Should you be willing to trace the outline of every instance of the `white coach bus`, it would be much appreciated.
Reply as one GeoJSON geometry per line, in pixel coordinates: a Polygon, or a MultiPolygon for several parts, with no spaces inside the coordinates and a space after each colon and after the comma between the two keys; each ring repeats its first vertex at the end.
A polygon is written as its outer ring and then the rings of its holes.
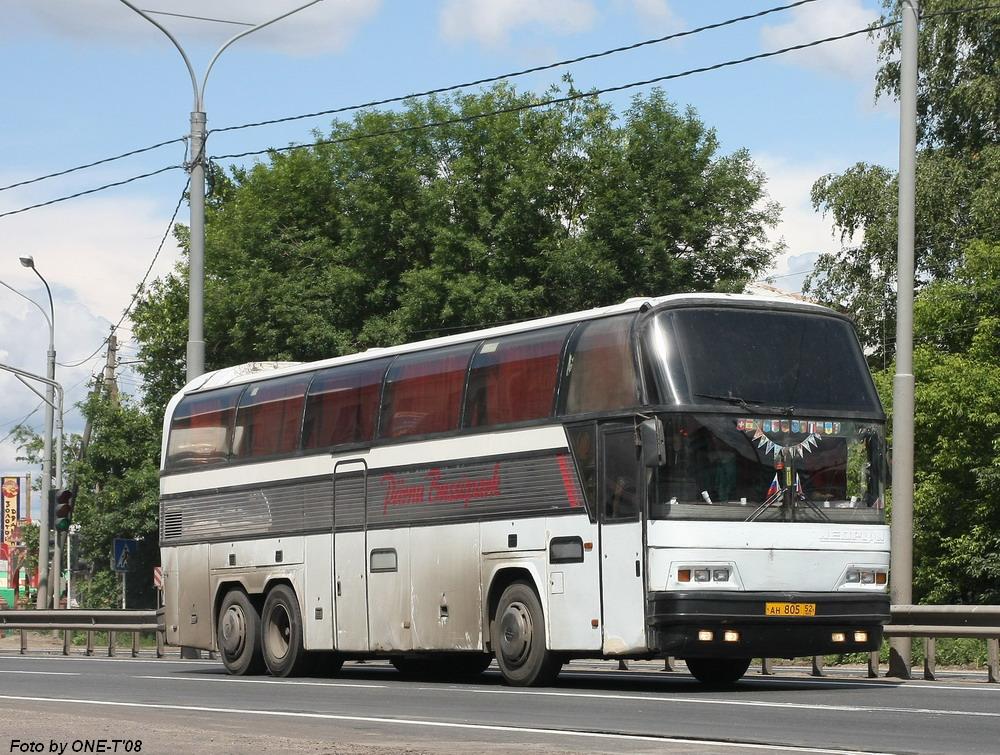
{"type": "Polygon", "coordinates": [[[161,470],[161,543],[167,643],[219,651],[229,673],[288,675],[339,667],[345,659],[388,658],[400,671],[477,675],[495,658],[506,682],[516,685],[548,684],[568,659],[679,657],[702,682],[727,683],[741,678],[753,656],[785,657],[876,649],[889,616],[887,585],[889,534],[884,522],[884,414],[851,323],[818,305],[742,295],[680,295],[627,301],[623,304],[305,364],[244,365],[202,375],[173,398],[166,409],[161,470]]]}

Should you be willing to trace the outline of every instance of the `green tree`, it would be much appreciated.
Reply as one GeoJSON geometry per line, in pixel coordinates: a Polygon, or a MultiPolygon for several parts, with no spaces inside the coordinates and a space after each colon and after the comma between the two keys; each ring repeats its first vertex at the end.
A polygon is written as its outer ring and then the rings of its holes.
{"type": "MultiPolygon", "coordinates": [[[[209,369],[254,360],[309,360],[453,332],[460,329],[607,304],[635,295],[697,290],[737,290],[765,269],[777,248],[765,239],[779,208],[765,197],[765,179],[745,151],[720,155],[717,137],[691,110],[681,112],[658,91],[635,99],[621,117],[592,97],[531,110],[541,98],[500,85],[478,94],[410,102],[399,112],[363,112],[350,123],[335,122],[325,144],[271,155],[269,161],[225,175],[216,170],[207,218],[205,305],[206,359],[209,369]],[[447,125],[423,129],[431,121],[447,125]]],[[[151,286],[133,315],[150,410],[159,411],[183,382],[187,284],[185,267],[151,286]]]]}
{"type": "MultiPolygon", "coordinates": [[[[917,597],[928,602],[1000,602],[1000,409],[995,398],[1000,394],[1000,245],[973,242],[966,250],[963,263],[950,279],[929,284],[915,304],[917,340],[914,351],[914,371],[917,388],[915,414],[915,557],[914,586],[917,597]]],[[[891,412],[892,369],[878,375],[883,399],[891,412]]]]}
{"type": "MultiPolygon", "coordinates": [[[[1000,187],[1000,9],[958,12],[967,5],[959,0],[923,0],[919,40],[917,192],[915,254],[917,277],[914,366],[916,384],[915,445],[914,590],[917,600],[935,602],[995,602],[1000,599],[1000,417],[996,406],[1000,377],[1000,187]]],[[[890,409],[895,315],[897,223],[897,175],[881,166],[858,163],[842,173],[822,177],[813,185],[813,205],[830,215],[843,247],[822,257],[806,289],[828,303],[843,306],[855,314],[873,366],[886,368],[876,376],[884,402],[890,409]]],[[[877,89],[883,95],[898,94],[899,28],[895,26],[882,31],[877,89]]],[[[899,3],[887,0],[885,19],[899,19],[899,3]]]]}
{"type": "Polygon", "coordinates": [[[155,594],[152,588],[152,566],[158,564],[158,466],[161,428],[160,420],[125,396],[120,403],[102,394],[92,394],[82,407],[94,429],[83,461],[73,463],[72,474],[78,490],[73,522],[80,524],[80,559],[93,565],[90,578],[77,581],[81,605],[94,608],[120,606],[120,586],[111,569],[113,538],[142,538],[138,556],[130,565],[129,595],[128,606],[132,608],[155,607],[155,594]]]}
{"type": "MultiPolygon", "coordinates": [[[[997,187],[1000,183],[1000,142],[997,121],[1000,111],[1000,9],[961,13],[953,12],[968,5],[960,0],[924,0],[919,38],[918,127],[920,138],[917,167],[915,259],[918,291],[931,282],[948,279],[955,273],[970,242],[977,239],[993,243],[1000,240],[997,187]]],[[[892,356],[895,321],[897,211],[897,183],[895,173],[877,165],[859,163],[840,173],[821,177],[812,188],[813,205],[831,218],[842,249],[822,255],[805,286],[806,292],[827,303],[847,309],[854,314],[874,365],[880,366],[892,356]]],[[[899,27],[894,26],[881,31],[880,55],[882,62],[877,78],[878,93],[892,97],[898,90],[899,27]]],[[[899,9],[896,0],[885,0],[885,20],[898,20],[899,9]]]]}

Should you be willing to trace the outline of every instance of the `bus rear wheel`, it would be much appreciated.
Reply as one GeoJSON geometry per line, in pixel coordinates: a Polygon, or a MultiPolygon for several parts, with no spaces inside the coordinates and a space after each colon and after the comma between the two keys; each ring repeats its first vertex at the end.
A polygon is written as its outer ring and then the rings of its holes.
{"type": "Polygon", "coordinates": [[[549,684],[555,679],[561,669],[562,663],[561,658],[547,649],[544,617],[539,600],[533,588],[524,582],[514,582],[505,589],[500,598],[491,626],[491,641],[499,668],[506,682],[513,686],[539,686],[549,684]]]}
{"type": "Polygon", "coordinates": [[[261,642],[264,660],[268,670],[273,676],[284,677],[300,675],[305,658],[303,643],[303,627],[297,599],[293,590],[285,584],[279,584],[271,589],[265,601],[261,619],[261,642]]]}
{"type": "Polygon", "coordinates": [[[264,671],[264,662],[261,649],[261,622],[259,613],[243,591],[234,589],[226,594],[220,607],[217,625],[217,642],[225,668],[232,675],[249,675],[258,674],[264,671]]]}
{"type": "Polygon", "coordinates": [[[690,673],[702,683],[712,685],[727,685],[735,683],[744,675],[750,664],[750,659],[720,659],[692,658],[685,661],[690,673]]]}

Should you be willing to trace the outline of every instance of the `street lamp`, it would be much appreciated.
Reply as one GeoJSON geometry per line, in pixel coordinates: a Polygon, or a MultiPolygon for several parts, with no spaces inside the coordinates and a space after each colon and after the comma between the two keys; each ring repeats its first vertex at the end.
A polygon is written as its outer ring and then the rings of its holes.
{"type": "MultiPolygon", "coordinates": [[[[53,408],[56,354],[54,344],[54,307],[50,288],[46,280],[38,271],[31,255],[23,255],[18,258],[22,266],[31,269],[44,285],[49,298],[50,312],[46,317],[49,327],[49,342],[47,356],[47,380],[45,392],[45,414],[43,440],[43,451],[39,553],[39,585],[37,594],[36,607],[40,609],[48,608],[49,558],[48,535],[50,528],[48,504],[51,487],[52,471],[53,420],[54,412],[53,408]]],[[[58,484],[61,484],[61,469],[62,463],[61,452],[56,460],[58,484]]],[[[57,563],[54,592],[58,606],[59,563],[57,563]]]]}
{"type": "Polygon", "coordinates": [[[190,148],[191,160],[188,166],[190,178],[189,307],[189,329],[186,353],[186,377],[189,382],[204,373],[203,306],[204,293],[205,191],[204,157],[207,117],[204,111],[204,93],[208,77],[215,63],[223,52],[237,40],[315,4],[323,0],[312,0],[290,11],[238,33],[225,42],[216,52],[207,66],[200,85],[190,60],[177,39],[163,26],[129,0],[119,0],[125,5],[151,23],[167,36],[182,56],[190,77],[194,96],[193,108],[190,114],[190,148]]]}

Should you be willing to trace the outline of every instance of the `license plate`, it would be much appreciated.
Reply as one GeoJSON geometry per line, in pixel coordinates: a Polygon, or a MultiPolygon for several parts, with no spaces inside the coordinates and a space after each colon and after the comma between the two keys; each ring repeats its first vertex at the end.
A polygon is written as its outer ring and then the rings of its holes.
{"type": "Polygon", "coordinates": [[[812,617],[816,615],[816,604],[812,603],[796,603],[774,602],[767,602],[765,605],[765,616],[772,616],[799,617],[812,617]]]}

